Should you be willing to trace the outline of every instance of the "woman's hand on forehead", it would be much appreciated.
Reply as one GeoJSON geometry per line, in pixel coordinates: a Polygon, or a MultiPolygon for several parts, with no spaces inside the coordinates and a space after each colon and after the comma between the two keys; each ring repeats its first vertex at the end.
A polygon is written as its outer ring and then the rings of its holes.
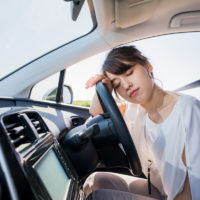
{"type": "Polygon", "coordinates": [[[101,74],[96,74],[98,75],[93,76],[86,82],[85,87],[87,89],[94,86],[94,85],[100,81],[107,86],[110,92],[112,92],[113,87],[112,86],[111,82],[110,81],[105,75],[101,74]]]}

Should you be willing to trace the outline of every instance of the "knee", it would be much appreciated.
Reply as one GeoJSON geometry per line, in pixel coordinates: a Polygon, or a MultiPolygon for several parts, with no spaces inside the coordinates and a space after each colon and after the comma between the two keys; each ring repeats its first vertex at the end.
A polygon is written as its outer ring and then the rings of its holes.
{"type": "Polygon", "coordinates": [[[95,172],[91,174],[86,180],[83,186],[83,189],[86,196],[87,196],[94,191],[101,189],[106,189],[113,188],[113,182],[112,184],[113,180],[112,182],[113,177],[111,177],[111,174],[104,172],[95,172]]]}
{"type": "Polygon", "coordinates": [[[86,180],[83,187],[85,193],[87,197],[91,192],[102,189],[110,189],[117,190],[128,191],[128,186],[125,180],[118,175],[114,173],[108,172],[96,172],[92,174],[91,174],[86,180]]]}
{"type": "Polygon", "coordinates": [[[101,179],[101,177],[100,173],[102,172],[95,172],[93,173],[86,179],[84,184],[83,186],[83,190],[86,196],[86,197],[90,195],[89,194],[98,189],[100,188],[98,188],[99,186],[99,182],[98,184],[100,177],[101,179]]]}
{"type": "Polygon", "coordinates": [[[102,189],[105,182],[107,178],[106,177],[103,172],[95,172],[91,174],[86,180],[83,186],[84,191],[88,191],[89,190],[91,192],[95,190],[102,189]]]}

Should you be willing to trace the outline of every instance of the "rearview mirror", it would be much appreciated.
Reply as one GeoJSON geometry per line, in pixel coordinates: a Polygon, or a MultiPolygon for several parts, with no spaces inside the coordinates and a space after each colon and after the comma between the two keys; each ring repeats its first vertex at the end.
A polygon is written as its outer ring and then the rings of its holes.
{"type": "Polygon", "coordinates": [[[79,15],[81,9],[85,1],[86,0],[64,0],[68,2],[70,1],[71,3],[71,10],[72,20],[75,21],[76,21],[79,15]]]}

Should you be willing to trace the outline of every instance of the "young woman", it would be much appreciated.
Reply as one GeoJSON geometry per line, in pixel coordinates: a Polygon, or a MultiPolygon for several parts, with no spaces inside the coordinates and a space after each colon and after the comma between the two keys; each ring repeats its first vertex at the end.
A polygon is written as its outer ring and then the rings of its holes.
{"type": "MultiPolygon", "coordinates": [[[[133,46],[125,46],[114,48],[108,55],[103,65],[103,74],[94,76],[86,82],[86,88],[94,86],[98,81],[102,81],[109,89],[111,93],[113,88],[117,95],[121,96],[126,102],[123,106],[119,106],[129,129],[139,155],[143,172],[147,176],[147,171],[150,170],[151,184],[151,195],[149,194],[147,179],[138,178],[130,176],[106,172],[96,172],[89,176],[84,185],[84,190],[89,199],[141,199],[162,199],[175,200],[192,199],[196,200],[200,199],[200,158],[199,154],[200,146],[200,101],[192,96],[166,91],[161,88],[154,82],[153,69],[149,61],[142,55],[140,51],[133,46]]],[[[89,112],[94,116],[102,113],[102,109],[96,96],[95,95],[89,112]]]]}

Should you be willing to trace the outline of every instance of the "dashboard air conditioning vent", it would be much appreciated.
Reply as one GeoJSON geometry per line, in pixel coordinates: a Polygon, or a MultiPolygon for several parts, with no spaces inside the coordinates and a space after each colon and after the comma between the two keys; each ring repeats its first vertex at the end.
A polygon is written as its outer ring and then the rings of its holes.
{"type": "Polygon", "coordinates": [[[45,133],[49,130],[48,129],[45,124],[41,118],[38,114],[39,113],[29,112],[31,113],[27,113],[27,115],[32,123],[36,130],[39,135],[39,137],[45,134],[47,134],[45,133]]]}
{"type": "Polygon", "coordinates": [[[6,128],[7,134],[10,140],[10,142],[15,146],[16,150],[19,146],[24,145],[26,146],[30,144],[31,140],[31,137],[28,136],[30,135],[26,133],[29,132],[27,125],[24,123],[19,114],[12,114],[14,115],[5,116],[3,120],[5,128],[6,128]]]}
{"type": "Polygon", "coordinates": [[[21,152],[24,148],[31,144],[36,140],[44,135],[48,132],[48,129],[44,122],[38,113],[33,111],[28,111],[30,112],[24,111],[26,112],[14,113],[3,117],[3,123],[10,141],[14,146],[17,152],[21,152]]]}

